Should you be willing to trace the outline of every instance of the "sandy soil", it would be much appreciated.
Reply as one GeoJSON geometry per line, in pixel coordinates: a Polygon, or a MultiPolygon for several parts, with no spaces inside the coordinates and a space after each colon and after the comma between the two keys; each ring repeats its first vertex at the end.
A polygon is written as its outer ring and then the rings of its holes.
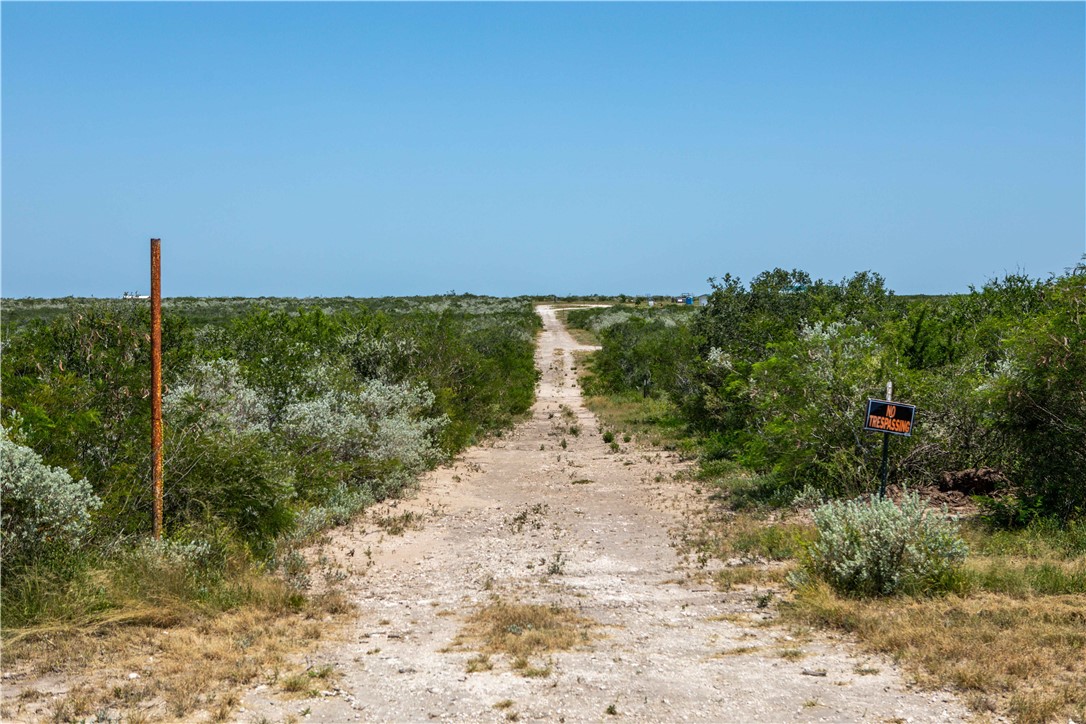
{"type": "Polygon", "coordinates": [[[688,485],[672,478],[684,464],[669,454],[628,444],[616,453],[602,440],[595,417],[584,407],[573,369],[573,351],[592,348],[577,344],[556,318],[554,307],[539,307],[544,323],[535,358],[543,374],[531,418],[501,438],[468,451],[453,464],[427,475],[416,497],[374,510],[360,524],[336,531],[320,553],[327,571],[348,574],[343,584],[361,612],[356,622],[309,663],[315,667],[332,664],[339,675],[318,697],[299,699],[264,684],[247,693],[237,716],[240,721],[500,721],[504,720],[593,721],[607,720],[749,722],[816,721],[956,721],[969,718],[964,707],[948,693],[912,691],[891,663],[855,654],[846,643],[818,634],[800,635],[758,619],[773,616],[755,590],[722,593],[687,576],[688,564],[671,546],[671,535],[695,501],[688,485]],[[451,646],[470,614],[496,597],[512,602],[558,604],[600,623],[592,640],[581,648],[549,655],[550,676],[520,676],[505,657],[493,656],[494,669],[467,674],[466,663],[475,653],[451,646]],[[377,522],[409,513],[416,524],[400,535],[391,535],[377,522]]]}

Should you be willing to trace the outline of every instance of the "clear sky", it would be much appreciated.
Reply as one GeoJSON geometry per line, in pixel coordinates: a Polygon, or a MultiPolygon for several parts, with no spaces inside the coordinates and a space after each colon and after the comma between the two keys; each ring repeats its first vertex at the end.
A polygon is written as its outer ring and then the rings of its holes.
{"type": "Polygon", "coordinates": [[[866,268],[879,272],[898,293],[953,292],[1009,271],[1044,276],[1075,264],[1086,251],[1086,19],[1083,3],[759,4],[357,4],[215,3],[49,4],[4,2],[2,6],[2,295],[7,296],[115,295],[148,289],[148,238],[162,237],[164,295],[400,295],[464,291],[484,294],[702,291],[707,277],[797,267],[833,280],[866,268]]]}

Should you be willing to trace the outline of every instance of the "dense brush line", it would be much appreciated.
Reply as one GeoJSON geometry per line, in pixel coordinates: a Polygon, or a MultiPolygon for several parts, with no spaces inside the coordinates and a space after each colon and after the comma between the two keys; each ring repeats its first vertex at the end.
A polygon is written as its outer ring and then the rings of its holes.
{"type": "Polygon", "coordinates": [[[698,309],[636,305],[617,309],[585,309],[569,313],[570,324],[597,332],[603,347],[594,360],[590,392],[631,393],[668,399],[693,433],[701,437],[704,459],[732,459],[758,473],[764,498],[785,503],[806,488],[846,497],[870,491],[879,464],[881,439],[861,431],[866,398],[882,399],[887,381],[894,381],[895,397],[920,407],[915,435],[894,442],[892,482],[924,486],[938,481],[941,474],[981,467],[997,468],[1006,484],[986,501],[993,520],[1019,525],[1039,516],[1065,520],[1086,515],[1086,489],[1079,483],[1086,460],[1086,265],[1082,265],[1044,281],[1012,274],[961,295],[942,297],[900,297],[887,289],[881,276],[865,271],[836,283],[813,279],[805,271],[776,269],[762,273],[746,284],[730,275],[714,281],[707,305],[698,309]]]}
{"type": "MultiPolygon", "coordinates": [[[[165,548],[139,549],[142,563],[161,553],[161,566],[173,567],[191,551],[192,576],[207,579],[195,591],[214,588],[228,561],[284,561],[289,548],[326,525],[341,523],[370,503],[403,492],[424,471],[487,434],[504,428],[531,406],[534,394],[533,337],[541,323],[528,300],[453,297],[415,300],[341,300],[312,307],[284,301],[239,300],[217,307],[202,300],[176,300],[165,312],[163,330],[165,382],[165,519],[170,540],[165,548]]],[[[122,559],[130,570],[131,550],[150,530],[150,465],[147,436],[150,429],[148,315],[146,306],[125,301],[71,306],[64,314],[8,326],[4,340],[2,415],[4,442],[3,490],[4,608],[6,624],[29,623],[52,615],[41,594],[43,575],[57,591],[75,584],[94,566],[109,568],[122,559]]]]}

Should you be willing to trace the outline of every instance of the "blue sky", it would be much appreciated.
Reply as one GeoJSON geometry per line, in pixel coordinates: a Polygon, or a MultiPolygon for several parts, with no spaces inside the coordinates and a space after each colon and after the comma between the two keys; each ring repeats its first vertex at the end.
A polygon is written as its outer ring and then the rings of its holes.
{"type": "Polygon", "coordinates": [[[466,291],[484,294],[701,291],[707,277],[731,272],[747,279],[768,267],[796,267],[833,280],[863,269],[878,271],[900,293],[954,292],[1008,271],[1043,276],[1071,267],[1086,251],[1086,4],[759,4],[315,4],[215,3],[49,4],[4,2],[2,6],[2,288],[4,297],[118,294],[147,288],[147,239],[162,237],[165,295],[397,295],[466,291]]]}

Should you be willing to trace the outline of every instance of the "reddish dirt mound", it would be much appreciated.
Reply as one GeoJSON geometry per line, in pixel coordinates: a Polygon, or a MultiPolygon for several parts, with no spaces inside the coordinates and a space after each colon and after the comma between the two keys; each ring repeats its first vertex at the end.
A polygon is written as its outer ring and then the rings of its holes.
{"type": "MultiPolygon", "coordinates": [[[[970,495],[958,490],[942,491],[936,484],[926,486],[909,486],[908,490],[918,495],[932,506],[937,507],[945,507],[959,516],[969,516],[979,512],[979,508],[970,495]]],[[[900,503],[902,495],[902,488],[898,485],[890,485],[887,489],[888,498],[900,503]]]]}
{"type": "Polygon", "coordinates": [[[999,471],[993,468],[983,467],[979,468],[968,469],[955,472],[949,471],[942,473],[938,486],[939,490],[945,492],[956,491],[970,495],[990,495],[998,489],[1007,485],[1007,478],[999,471]]]}

